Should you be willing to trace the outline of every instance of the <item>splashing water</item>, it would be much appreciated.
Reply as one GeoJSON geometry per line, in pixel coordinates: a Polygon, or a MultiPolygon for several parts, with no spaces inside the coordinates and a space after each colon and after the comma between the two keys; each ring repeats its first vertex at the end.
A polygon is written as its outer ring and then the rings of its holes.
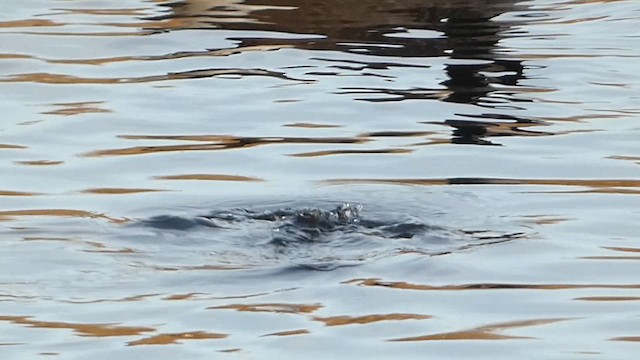
{"type": "Polygon", "coordinates": [[[238,208],[213,211],[209,214],[191,217],[170,215],[155,216],[138,224],[162,238],[179,236],[184,243],[205,241],[210,243],[214,262],[232,263],[250,267],[281,265],[285,264],[325,270],[343,266],[358,265],[377,258],[405,253],[420,253],[431,256],[471,247],[513,240],[522,237],[523,233],[498,233],[486,231],[450,229],[442,226],[429,224],[414,215],[386,214],[379,211],[366,212],[361,204],[343,203],[335,208],[325,209],[317,207],[285,207],[261,209],[238,208]]]}

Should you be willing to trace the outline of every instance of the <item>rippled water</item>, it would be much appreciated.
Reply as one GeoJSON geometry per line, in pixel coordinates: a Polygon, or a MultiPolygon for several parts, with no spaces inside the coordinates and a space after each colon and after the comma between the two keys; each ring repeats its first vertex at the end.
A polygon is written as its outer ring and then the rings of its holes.
{"type": "Polygon", "coordinates": [[[0,16],[0,172],[0,355],[7,360],[52,357],[68,359],[343,358],[455,358],[634,359],[638,353],[640,284],[639,229],[640,1],[602,0],[465,1],[459,0],[262,1],[216,0],[28,1],[9,3],[0,16]]]}

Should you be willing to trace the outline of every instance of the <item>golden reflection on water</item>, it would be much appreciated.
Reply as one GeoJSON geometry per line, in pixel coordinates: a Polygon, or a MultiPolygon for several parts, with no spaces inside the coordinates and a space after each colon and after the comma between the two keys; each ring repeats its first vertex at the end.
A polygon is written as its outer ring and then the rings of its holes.
{"type": "Polygon", "coordinates": [[[139,155],[153,153],[193,151],[209,151],[247,148],[259,146],[279,144],[358,144],[367,142],[368,139],[328,137],[324,138],[296,137],[244,137],[209,135],[201,136],[121,136],[122,138],[132,140],[166,140],[187,141],[206,142],[203,144],[179,145],[149,146],[143,146],[115,149],[93,151],[81,155],[85,157],[97,157],[139,155]]]}
{"type": "Polygon", "coordinates": [[[42,216],[57,217],[87,218],[98,219],[104,219],[114,223],[124,223],[130,221],[127,219],[110,217],[104,214],[81,210],[65,209],[33,209],[31,210],[18,210],[0,211],[0,221],[8,221],[18,217],[42,216]]]}
{"type": "Polygon", "coordinates": [[[306,329],[296,329],[298,330],[293,330],[278,332],[262,335],[262,337],[273,336],[290,336],[301,335],[310,334],[310,331],[306,329]]]}
{"type": "Polygon", "coordinates": [[[177,175],[155,176],[154,179],[161,180],[190,180],[213,181],[229,181],[252,182],[260,182],[265,180],[259,178],[243,176],[235,175],[213,174],[180,174],[182,175],[177,175]]]}
{"type": "Polygon", "coordinates": [[[9,28],[32,27],[49,27],[61,26],[65,25],[61,23],[56,23],[52,21],[48,20],[36,19],[23,19],[25,20],[5,21],[0,23],[0,28],[9,28]]]}
{"type": "Polygon", "coordinates": [[[113,195],[132,194],[154,192],[158,192],[167,191],[169,190],[153,189],[145,189],[123,188],[94,188],[81,191],[82,193],[104,195],[113,195]]]}
{"type": "Polygon", "coordinates": [[[137,251],[129,247],[117,249],[109,247],[103,243],[92,241],[83,240],[71,238],[59,237],[23,237],[21,241],[33,242],[37,241],[58,242],[64,242],[74,244],[78,244],[87,247],[87,249],[83,249],[80,251],[91,253],[101,253],[124,254],[129,254],[136,253],[137,251]]]}
{"type": "Polygon", "coordinates": [[[554,319],[540,319],[491,324],[471,329],[452,332],[442,333],[420,336],[393,339],[389,341],[401,342],[420,341],[463,340],[497,340],[520,339],[533,339],[532,337],[507,335],[495,333],[501,331],[516,328],[545,325],[567,320],[571,319],[565,319],[558,318],[554,319]]]}
{"type": "Polygon", "coordinates": [[[360,150],[331,150],[301,153],[289,154],[289,156],[296,157],[315,157],[337,155],[369,154],[404,154],[411,153],[415,150],[408,149],[394,148],[389,149],[372,149],[368,150],[364,149],[360,150]]]}
{"type": "Polygon", "coordinates": [[[29,147],[21,145],[5,144],[0,144],[0,150],[5,149],[26,149],[29,147]]]}
{"type": "Polygon", "coordinates": [[[214,333],[209,333],[201,331],[196,331],[194,332],[175,333],[165,334],[161,334],[141,339],[127,343],[128,346],[151,345],[163,345],[178,344],[185,340],[197,340],[220,339],[226,338],[230,335],[226,334],[214,333]]]}
{"type": "Polygon", "coordinates": [[[620,337],[609,339],[612,341],[621,341],[636,342],[640,342],[640,336],[630,336],[626,337],[620,337]]]}
{"type": "Polygon", "coordinates": [[[322,317],[314,317],[313,320],[322,322],[327,326],[340,326],[349,325],[366,324],[384,321],[418,320],[429,319],[433,317],[429,315],[411,314],[396,313],[392,314],[380,314],[360,316],[344,316],[322,317]]]}
{"type": "Polygon", "coordinates": [[[64,161],[44,160],[34,160],[32,161],[14,161],[14,163],[19,165],[34,166],[54,166],[64,164],[64,161]]]}
{"type": "Polygon", "coordinates": [[[0,316],[0,321],[5,321],[24,326],[37,328],[50,329],[65,329],[74,330],[79,336],[99,337],[126,336],[141,335],[142,333],[155,331],[155,328],[147,327],[140,327],[122,326],[118,324],[86,324],[59,322],[44,321],[34,320],[30,317],[26,316],[0,316]]]}
{"type": "Polygon", "coordinates": [[[106,102],[102,101],[92,101],[90,102],[62,103],[51,104],[51,106],[60,108],[59,109],[50,111],[42,112],[42,114],[57,115],[67,116],[71,116],[90,113],[109,113],[113,111],[111,110],[98,107],[106,102]]]}
{"type": "Polygon", "coordinates": [[[16,197],[23,196],[27,196],[29,197],[34,196],[41,195],[43,194],[31,192],[14,191],[4,190],[0,190],[0,196],[18,196],[16,197]]]}
{"type": "Polygon", "coordinates": [[[296,304],[274,303],[265,303],[263,304],[234,304],[214,307],[210,307],[207,309],[231,309],[243,312],[261,312],[280,313],[303,314],[313,313],[324,306],[317,304],[296,304]]]}

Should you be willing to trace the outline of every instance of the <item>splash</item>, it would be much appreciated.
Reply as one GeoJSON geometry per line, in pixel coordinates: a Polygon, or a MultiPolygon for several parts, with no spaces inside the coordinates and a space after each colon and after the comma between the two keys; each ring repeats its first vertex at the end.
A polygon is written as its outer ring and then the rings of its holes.
{"type": "Polygon", "coordinates": [[[364,211],[364,205],[346,202],[331,208],[309,207],[239,208],[216,210],[204,215],[194,216],[161,215],[147,219],[138,224],[155,232],[157,237],[176,240],[206,249],[213,257],[212,261],[246,267],[280,266],[285,265],[320,270],[330,270],[345,266],[354,266],[385,257],[412,254],[428,256],[440,255],[477,246],[493,244],[523,238],[523,233],[502,233],[493,231],[452,229],[444,226],[432,224],[414,214],[385,213],[381,208],[364,211]]]}

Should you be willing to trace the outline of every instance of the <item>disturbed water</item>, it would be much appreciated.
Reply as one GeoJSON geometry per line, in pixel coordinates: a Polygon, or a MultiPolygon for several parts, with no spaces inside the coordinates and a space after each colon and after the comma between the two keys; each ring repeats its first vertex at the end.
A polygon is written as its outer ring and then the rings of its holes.
{"type": "Polygon", "coordinates": [[[639,350],[640,250],[639,238],[640,2],[575,0],[491,1],[432,0],[288,1],[195,0],[29,1],[10,3],[0,16],[0,172],[0,355],[5,359],[60,358],[64,359],[347,358],[634,359],[639,350]]]}

